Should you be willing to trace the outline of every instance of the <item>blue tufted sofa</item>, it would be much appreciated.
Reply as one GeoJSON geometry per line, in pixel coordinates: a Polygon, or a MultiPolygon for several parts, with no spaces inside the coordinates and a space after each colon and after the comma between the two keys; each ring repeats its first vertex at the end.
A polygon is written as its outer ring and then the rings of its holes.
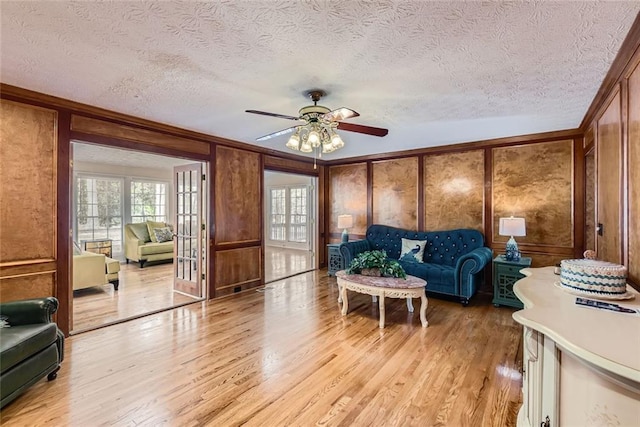
{"type": "Polygon", "coordinates": [[[471,298],[476,292],[483,278],[482,273],[484,267],[492,260],[492,250],[484,246],[484,240],[482,235],[479,231],[471,229],[459,229],[444,231],[425,232],[413,231],[382,225],[371,225],[367,230],[365,239],[341,244],[339,250],[347,267],[351,261],[359,253],[372,250],[385,250],[389,258],[399,260],[402,244],[402,238],[414,240],[427,240],[424,255],[424,263],[400,261],[407,274],[422,278],[427,281],[426,289],[430,292],[444,294],[459,297],[462,304],[466,306],[471,298]]]}

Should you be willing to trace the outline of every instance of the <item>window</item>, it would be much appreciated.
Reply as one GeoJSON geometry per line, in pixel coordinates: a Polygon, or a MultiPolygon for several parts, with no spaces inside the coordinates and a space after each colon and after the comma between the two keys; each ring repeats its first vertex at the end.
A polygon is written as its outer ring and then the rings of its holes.
{"type": "Polygon", "coordinates": [[[301,187],[282,187],[270,189],[269,212],[269,236],[270,240],[275,242],[308,243],[308,189],[305,185],[301,187]]]}
{"type": "Polygon", "coordinates": [[[276,241],[286,241],[285,229],[286,223],[286,189],[282,188],[271,189],[270,194],[270,239],[276,241]]]}
{"type": "Polygon", "coordinates": [[[122,223],[123,211],[122,207],[123,195],[123,180],[118,178],[111,178],[84,176],[78,176],[76,182],[76,204],[77,208],[76,223],[76,241],[81,242],[85,240],[112,239],[112,249],[114,253],[122,253],[122,223]]]}
{"type": "Polygon", "coordinates": [[[167,194],[170,189],[169,182],[156,181],[139,179],[122,176],[99,176],[79,174],[76,178],[76,189],[75,193],[76,213],[74,221],[74,229],[75,240],[82,245],[83,240],[112,239],[112,255],[116,258],[121,257],[124,251],[123,242],[123,224],[131,222],[143,222],[147,220],[167,222],[169,218],[169,208],[167,194]]]}
{"type": "Polygon", "coordinates": [[[167,222],[167,183],[161,182],[150,182],[135,180],[131,180],[131,219],[133,223],[144,222],[148,220],[163,222],[167,222]]]}

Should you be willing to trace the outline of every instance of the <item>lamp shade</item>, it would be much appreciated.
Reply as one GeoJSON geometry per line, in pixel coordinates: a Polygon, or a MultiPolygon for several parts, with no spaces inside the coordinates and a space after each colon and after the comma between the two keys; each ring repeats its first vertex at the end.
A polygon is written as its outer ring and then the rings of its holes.
{"type": "Polygon", "coordinates": [[[353,216],[351,215],[339,215],[338,218],[338,228],[340,229],[344,229],[349,228],[353,226],[353,216]]]}
{"type": "Polygon", "coordinates": [[[499,235],[506,236],[526,236],[525,218],[517,217],[511,217],[507,218],[500,218],[499,223],[499,235]]]}

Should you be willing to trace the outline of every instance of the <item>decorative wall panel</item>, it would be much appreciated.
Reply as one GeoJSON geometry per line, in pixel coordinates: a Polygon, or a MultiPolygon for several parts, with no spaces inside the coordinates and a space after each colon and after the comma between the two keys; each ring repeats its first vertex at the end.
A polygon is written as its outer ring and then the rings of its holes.
{"type": "Polygon", "coordinates": [[[418,157],[410,157],[401,159],[373,162],[373,223],[387,225],[414,230],[418,227],[417,219],[418,203],[418,157]]]}
{"type": "Polygon", "coordinates": [[[595,182],[596,178],[595,161],[595,151],[593,151],[585,157],[585,240],[585,249],[595,250],[595,232],[596,234],[595,223],[596,216],[595,207],[595,182]]]}
{"type": "Polygon", "coordinates": [[[13,301],[23,299],[37,298],[51,296],[55,296],[55,284],[56,272],[44,272],[42,273],[32,274],[23,276],[13,277],[8,277],[0,278],[0,302],[13,301]]]}
{"type": "MultiPolygon", "coordinates": [[[[343,232],[337,227],[338,215],[347,214],[353,215],[354,226],[348,230],[349,234],[365,235],[367,226],[367,167],[366,163],[355,164],[339,166],[333,166],[329,168],[330,223],[329,233],[339,233],[343,232]]],[[[329,241],[334,242],[340,241],[340,238],[330,238],[329,241]]]]}
{"type": "Polygon", "coordinates": [[[217,146],[216,151],[215,182],[215,205],[214,209],[215,223],[215,241],[216,245],[247,242],[258,242],[262,240],[261,202],[262,172],[259,154],[232,148],[217,146]]]}
{"type": "Polygon", "coordinates": [[[621,226],[620,222],[621,190],[620,172],[621,168],[621,139],[620,94],[617,92],[603,114],[598,120],[597,143],[597,195],[598,199],[597,222],[602,224],[603,230],[602,236],[597,237],[597,253],[599,259],[616,263],[622,263],[621,250],[621,226]]]}
{"type": "Polygon", "coordinates": [[[262,274],[261,247],[249,247],[229,250],[217,251],[215,255],[215,282],[216,296],[220,296],[217,292],[226,288],[242,286],[254,282],[256,286],[259,285],[262,278],[262,274]]]}
{"type": "Polygon", "coordinates": [[[628,270],[629,278],[636,284],[640,284],[640,66],[638,64],[628,80],[629,119],[628,124],[628,192],[629,203],[628,224],[628,270]]]}
{"type": "Polygon", "coordinates": [[[306,162],[298,161],[286,158],[282,158],[273,156],[264,156],[264,165],[265,169],[280,170],[296,172],[303,172],[309,175],[318,175],[319,168],[317,167],[314,168],[314,164],[310,162],[306,162]]]}
{"type": "Polygon", "coordinates": [[[483,220],[484,214],[484,149],[459,153],[449,153],[424,157],[424,201],[425,209],[424,226],[425,230],[443,230],[459,228],[472,228],[484,232],[483,220]]]}
{"type": "Polygon", "coordinates": [[[32,263],[56,259],[56,210],[57,112],[50,110],[4,100],[0,100],[0,114],[2,121],[0,128],[0,223],[0,265],[15,263],[32,263]]]}
{"type": "Polygon", "coordinates": [[[526,236],[517,238],[518,242],[569,248],[573,247],[573,140],[558,141],[497,148],[493,149],[492,205],[493,209],[493,242],[506,242],[509,237],[499,236],[499,218],[511,216],[524,217],[526,221],[526,236]]]}

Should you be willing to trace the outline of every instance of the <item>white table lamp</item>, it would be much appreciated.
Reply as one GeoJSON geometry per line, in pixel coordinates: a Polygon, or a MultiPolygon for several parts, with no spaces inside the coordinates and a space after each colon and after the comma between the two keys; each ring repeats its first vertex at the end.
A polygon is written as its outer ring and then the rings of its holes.
{"type": "Polygon", "coordinates": [[[348,242],[349,237],[347,229],[353,226],[353,216],[351,215],[339,215],[338,218],[338,228],[343,229],[342,236],[342,242],[344,243],[348,242]]]}
{"type": "Polygon", "coordinates": [[[500,218],[499,223],[499,235],[504,236],[511,236],[506,245],[506,252],[505,256],[508,261],[520,261],[520,253],[516,242],[513,236],[526,236],[525,219],[523,218],[510,216],[509,218],[500,218]]]}

